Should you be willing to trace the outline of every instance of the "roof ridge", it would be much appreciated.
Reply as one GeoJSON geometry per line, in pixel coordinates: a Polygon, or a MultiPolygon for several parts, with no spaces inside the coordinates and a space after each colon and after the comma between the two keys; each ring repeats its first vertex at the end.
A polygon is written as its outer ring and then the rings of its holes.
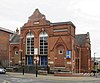
{"type": "Polygon", "coordinates": [[[20,34],[15,33],[11,36],[10,41],[12,41],[15,36],[18,35],[20,36],[20,34]]]}
{"type": "Polygon", "coordinates": [[[8,29],[1,27],[0,26],[0,30],[2,30],[10,33],[14,33],[15,32],[8,29]]]}
{"type": "Polygon", "coordinates": [[[75,36],[80,35],[87,35],[87,33],[84,33],[80,34],[75,34],[75,36]]]}
{"type": "Polygon", "coordinates": [[[12,41],[13,37],[14,39],[15,34],[16,33],[14,33],[9,40],[12,41]]]}

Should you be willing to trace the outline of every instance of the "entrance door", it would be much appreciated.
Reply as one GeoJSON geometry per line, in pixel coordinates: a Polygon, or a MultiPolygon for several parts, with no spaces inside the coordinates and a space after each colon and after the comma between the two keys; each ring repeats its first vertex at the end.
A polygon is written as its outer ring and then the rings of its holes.
{"type": "Polygon", "coordinates": [[[33,65],[33,56],[27,56],[27,65],[33,65]]]}
{"type": "Polygon", "coordinates": [[[43,66],[47,66],[47,56],[41,56],[40,59],[40,65],[43,66]]]}

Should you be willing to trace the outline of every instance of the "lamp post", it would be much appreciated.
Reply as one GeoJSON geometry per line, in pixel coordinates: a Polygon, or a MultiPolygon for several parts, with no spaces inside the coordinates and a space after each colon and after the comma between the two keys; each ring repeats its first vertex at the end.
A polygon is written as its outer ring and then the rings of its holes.
{"type": "Polygon", "coordinates": [[[22,50],[20,50],[21,55],[20,59],[21,57],[21,67],[22,65],[22,50]]]}
{"type": "Polygon", "coordinates": [[[24,50],[20,50],[21,55],[20,59],[21,57],[21,61],[22,73],[24,76],[24,59],[22,57],[22,51],[24,50]]]}
{"type": "Polygon", "coordinates": [[[22,47],[23,43],[23,37],[21,35],[20,40],[20,50],[21,56],[21,60],[22,72],[23,76],[24,74],[24,64],[23,53],[22,54],[23,50],[22,51],[23,47],[22,49],[23,45],[22,47]]]}
{"type": "Polygon", "coordinates": [[[36,78],[38,73],[37,64],[37,54],[36,56],[36,78]]]}
{"type": "Polygon", "coordinates": [[[36,67],[36,76],[37,78],[38,71],[38,67],[37,69],[39,59],[38,54],[38,48],[34,48],[34,55],[36,55],[35,61],[36,67]]]}
{"type": "Polygon", "coordinates": [[[94,77],[96,72],[95,71],[95,54],[97,53],[94,53],[94,77]]]}
{"type": "Polygon", "coordinates": [[[38,66],[39,56],[38,58],[36,54],[35,62],[35,66],[36,72],[36,78],[38,74],[38,66]]]}
{"type": "Polygon", "coordinates": [[[24,59],[22,59],[22,63],[23,71],[23,76],[24,74],[24,59]]]}

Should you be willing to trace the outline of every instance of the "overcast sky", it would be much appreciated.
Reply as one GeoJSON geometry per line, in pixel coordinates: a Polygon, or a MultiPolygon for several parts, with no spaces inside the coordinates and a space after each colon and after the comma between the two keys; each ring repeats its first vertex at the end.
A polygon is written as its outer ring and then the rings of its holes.
{"type": "Polygon", "coordinates": [[[6,28],[11,30],[15,31],[17,27],[19,28],[23,26],[28,20],[28,17],[32,15],[35,9],[38,8],[42,14],[44,14],[46,17],[46,19],[52,22],[65,22],[69,21],[73,22],[76,27],[76,34],[84,34],[88,32],[90,33],[91,43],[91,53],[92,57],[94,56],[94,52],[96,52],[95,56],[98,57],[100,57],[100,24],[100,0],[0,0],[0,27],[6,28]]]}

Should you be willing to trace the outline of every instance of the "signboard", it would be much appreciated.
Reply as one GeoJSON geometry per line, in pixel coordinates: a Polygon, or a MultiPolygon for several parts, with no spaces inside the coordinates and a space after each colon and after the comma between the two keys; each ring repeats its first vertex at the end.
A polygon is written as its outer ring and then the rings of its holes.
{"type": "Polygon", "coordinates": [[[66,52],[66,58],[71,58],[71,52],[72,51],[68,50],[66,52]]]}
{"type": "Polygon", "coordinates": [[[67,62],[67,64],[71,64],[71,62],[67,62]]]}
{"type": "Polygon", "coordinates": [[[39,57],[37,56],[38,57],[34,57],[34,62],[36,65],[36,62],[39,63],[39,57]]]}
{"type": "Polygon", "coordinates": [[[34,48],[34,55],[38,55],[38,48],[34,48]]]}
{"type": "Polygon", "coordinates": [[[50,64],[54,64],[54,62],[52,61],[47,62],[50,64]]]}

